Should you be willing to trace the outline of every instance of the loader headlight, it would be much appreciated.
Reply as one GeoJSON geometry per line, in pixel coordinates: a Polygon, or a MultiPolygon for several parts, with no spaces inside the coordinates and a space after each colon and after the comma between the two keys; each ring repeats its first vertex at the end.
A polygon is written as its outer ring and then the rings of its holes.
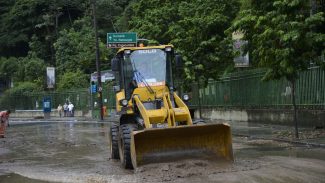
{"type": "Polygon", "coordinates": [[[182,98],[184,102],[185,101],[188,101],[190,98],[188,94],[183,94],[182,98]]]}
{"type": "Polygon", "coordinates": [[[167,52],[169,52],[173,49],[170,47],[166,47],[165,50],[167,52]]]}
{"type": "Polygon", "coordinates": [[[124,53],[128,55],[131,54],[131,50],[126,49],[125,51],[124,49],[124,53]]]}
{"type": "Polygon", "coordinates": [[[128,101],[126,99],[122,99],[121,101],[120,99],[120,105],[121,105],[125,107],[128,105],[128,101]]]}

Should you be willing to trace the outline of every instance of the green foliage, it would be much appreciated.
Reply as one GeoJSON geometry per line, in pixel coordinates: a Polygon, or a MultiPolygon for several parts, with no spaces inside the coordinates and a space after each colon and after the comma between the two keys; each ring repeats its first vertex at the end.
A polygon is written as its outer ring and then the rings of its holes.
{"type": "Polygon", "coordinates": [[[57,84],[57,90],[61,91],[64,90],[76,89],[83,88],[87,88],[89,85],[89,81],[88,83],[89,77],[89,75],[83,73],[79,70],[75,71],[73,71],[64,73],[63,75],[59,77],[59,81],[57,84]]]}
{"type": "Polygon", "coordinates": [[[44,78],[46,72],[46,68],[44,63],[41,59],[37,58],[29,58],[31,59],[27,59],[25,64],[24,67],[25,65],[24,71],[25,69],[25,81],[35,81],[41,79],[39,78],[44,78]]]}
{"type": "Polygon", "coordinates": [[[21,51],[26,52],[28,37],[28,33],[34,28],[30,25],[34,22],[38,20],[38,18],[33,16],[33,10],[34,12],[38,1],[32,0],[33,1],[25,0],[19,0],[17,1],[8,1],[5,5],[5,9],[0,16],[0,46],[0,52],[2,56],[16,55],[20,55],[22,53],[16,53],[11,49],[15,47],[17,48],[21,47],[21,51]],[[31,18],[36,18],[32,20],[31,18]]]}
{"type": "Polygon", "coordinates": [[[234,19],[239,8],[239,2],[235,0],[216,0],[196,1],[198,0],[183,1],[179,0],[175,1],[141,0],[133,3],[127,11],[133,10],[132,15],[129,26],[133,31],[137,32],[139,36],[147,39],[156,40],[162,44],[172,43],[183,56],[186,67],[185,71],[189,80],[201,78],[205,80],[212,78],[218,78],[225,68],[232,64],[232,48],[231,44],[226,38],[224,31],[231,25],[231,21],[234,19]]]}
{"type": "Polygon", "coordinates": [[[10,78],[12,78],[17,71],[18,69],[18,63],[17,59],[13,57],[8,58],[1,57],[0,60],[0,79],[6,80],[10,80],[10,78]]]}
{"type": "MultiPolygon", "coordinates": [[[[55,38],[57,30],[69,24],[72,18],[80,17],[85,7],[85,2],[89,2],[86,0],[55,0],[51,1],[45,0],[9,0],[0,2],[0,56],[26,56],[29,50],[28,43],[33,35],[36,35],[42,43],[42,50],[46,56],[53,54],[51,52],[52,42],[55,38]],[[58,17],[58,24],[56,27],[56,17],[58,17]]],[[[44,59],[46,58],[40,57],[44,59]]]]}
{"type": "Polygon", "coordinates": [[[46,51],[45,53],[46,47],[35,34],[31,37],[30,43],[29,41],[29,45],[30,51],[29,49],[28,55],[30,55],[32,57],[43,58],[47,58],[46,51]]]}
{"type": "MultiPolygon", "coordinates": [[[[44,89],[35,83],[31,82],[26,81],[28,82],[21,82],[17,84],[16,85],[16,86],[7,90],[1,95],[0,100],[0,104],[1,108],[3,108],[10,109],[14,102],[11,100],[17,100],[17,96],[18,97],[24,98],[24,96],[28,96],[33,93],[36,92],[42,91],[44,89]]],[[[13,108],[15,108],[14,106],[13,108]]]]}
{"type": "MultiPolygon", "coordinates": [[[[9,81],[14,80],[14,85],[18,82],[27,81],[35,82],[40,87],[45,87],[46,66],[52,66],[56,67],[56,76],[69,71],[73,72],[78,69],[84,73],[88,73],[94,72],[96,67],[95,60],[95,41],[93,29],[92,8],[89,0],[54,0],[50,1],[44,0],[9,0],[0,2],[0,57],[7,57],[0,59],[0,76],[1,85],[9,86],[9,81]]],[[[129,4],[130,0],[114,0],[110,1],[97,1],[97,10],[98,30],[101,40],[106,41],[106,33],[115,31],[117,27],[115,27],[114,23],[127,5],[129,4]]],[[[100,51],[101,55],[102,69],[108,69],[108,63],[113,54],[112,50],[108,50],[104,42],[100,42],[100,51]]]]}
{"type": "MultiPolygon", "coordinates": [[[[96,66],[95,61],[95,40],[93,31],[92,8],[89,0],[55,0],[51,1],[43,0],[9,0],[0,2],[0,57],[9,57],[14,56],[16,60],[8,65],[6,61],[4,68],[8,67],[13,68],[13,64],[17,63],[15,70],[2,72],[0,78],[2,84],[8,85],[9,81],[13,79],[15,83],[22,81],[30,81],[35,82],[41,87],[45,87],[45,66],[52,66],[56,67],[56,76],[63,74],[68,71],[74,71],[78,69],[85,73],[89,73],[95,71],[96,66]]],[[[114,0],[112,1],[97,1],[97,16],[100,39],[106,41],[106,33],[115,30],[114,23],[118,18],[128,4],[130,0],[114,0]]],[[[113,55],[112,51],[107,49],[104,43],[100,42],[102,69],[107,69],[109,58],[113,55]]]]}
{"type": "Polygon", "coordinates": [[[240,10],[243,10],[251,8],[251,1],[253,0],[240,0],[241,5],[240,10]]]}
{"type": "Polygon", "coordinates": [[[18,60],[18,66],[17,71],[14,77],[14,81],[17,82],[21,82],[26,81],[33,82],[39,86],[39,87],[43,87],[45,85],[46,67],[46,66],[43,60],[39,58],[30,56],[26,57],[20,58],[18,60]]]}
{"type": "MultiPolygon", "coordinates": [[[[68,72],[75,71],[77,68],[85,73],[90,73],[95,71],[95,39],[94,32],[92,26],[92,21],[90,17],[85,17],[81,19],[74,22],[74,27],[68,30],[65,29],[60,32],[60,36],[54,45],[56,52],[56,63],[59,74],[63,74],[64,72],[68,72]]],[[[100,42],[100,47],[101,61],[107,61],[108,51],[104,43],[100,42]]]]}
{"type": "Polygon", "coordinates": [[[130,30],[128,28],[124,29],[123,25],[127,24],[127,22],[123,22],[123,19],[124,21],[126,17],[122,17],[121,14],[124,14],[126,6],[128,5],[131,0],[114,0],[106,1],[108,0],[105,0],[101,1],[97,1],[97,19],[99,30],[99,34],[102,39],[106,41],[106,36],[107,32],[122,32],[130,30]]]}
{"type": "Polygon", "coordinates": [[[28,57],[20,58],[18,59],[14,57],[6,58],[2,57],[1,59],[0,57],[0,80],[8,82],[10,81],[14,81],[14,85],[16,85],[16,83],[27,81],[28,82],[32,82],[38,86],[40,88],[42,88],[44,83],[44,77],[46,73],[44,61],[38,58],[34,57],[28,57]]]}
{"type": "Polygon", "coordinates": [[[18,83],[18,85],[6,91],[8,92],[5,93],[10,93],[12,95],[16,95],[27,94],[35,92],[42,91],[43,88],[42,88],[35,83],[28,81],[24,82],[22,82],[18,83]]]}
{"type": "Polygon", "coordinates": [[[310,63],[314,63],[319,64],[320,56],[324,54],[325,42],[325,37],[324,30],[320,28],[324,23],[324,12],[310,14],[309,1],[300,0],[290,1],[284,1],[280,0],[272,1],[263,0],[263,1],[252,0],[252,8],[241,12],[237,21],[233,24],[232,31],[241,30],[245,32],[244,39],[249,41],[249,50],[254,60],[258,65],[269,69],[264,78],[265,79],[279,79],[284,77],[291,81],[295,80],[300,72],[310,67],[310,63]]]}

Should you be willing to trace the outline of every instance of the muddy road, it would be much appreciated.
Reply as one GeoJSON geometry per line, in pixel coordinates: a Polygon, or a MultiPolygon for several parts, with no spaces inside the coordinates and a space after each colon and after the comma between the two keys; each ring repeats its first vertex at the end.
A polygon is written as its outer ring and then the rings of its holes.
{"type": "Polygon", "coordinates": [[[209,159],[189,159],[166,163],[149,164],[134,170],[124,170],[118,161],[109,158],[109,144],[108,135],[109,123],[70,121],[64,121],[13,123],[7,131],[7,138],[0,140],[0,182],[10,182],[14,183],[21,182],[106,182],[189,182],[287,182],[325,182],[325,149],[294,145],[286,143],[281,143],[269,140],[254,140],[243,137],[233,137],[233,143],[235,162],[231,164],[227,162],[217,161],[209,159]]]}

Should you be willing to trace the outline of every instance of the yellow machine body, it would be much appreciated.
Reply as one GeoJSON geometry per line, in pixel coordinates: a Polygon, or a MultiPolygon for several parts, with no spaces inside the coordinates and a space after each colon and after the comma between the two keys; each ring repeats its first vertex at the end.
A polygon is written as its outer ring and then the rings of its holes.
{"type": "MultiPolygon", "coordinates": [[[[151,86],[151,89],[155,92],[151,92],[144,86],[139,84],[133,91],[127,106],[122,106],[119,101],[125,99],[125,91],[123,89],[116,93],[116,112],[123,113],[124,119],[137,113],[143,120],[143,128],[132,132],[131,135],[130,149],[133,168],[145,164],[155,162],[159,159],[167,160],[171,157],[184,153],[193,156],[199,157],[206,153],[225,160],[233,161],[232,142],[230,126],[226,124],[213,124],[193,125],[192,119],[188,107],[178,95],[176,92],[170,92],[169,88],[163,83],[159,83],[151,86]],[[158,98],[162,103],[161,107],[156,109],[148,108],[144,105],[145,102],[157,100],[158,98]]],[[[143,49],[163,49],[167,46],[157,46],[153,47],[131,48],[132,50],[143,49]]],[[[130,48],[120,49],[121,52],[130,48]]]]}

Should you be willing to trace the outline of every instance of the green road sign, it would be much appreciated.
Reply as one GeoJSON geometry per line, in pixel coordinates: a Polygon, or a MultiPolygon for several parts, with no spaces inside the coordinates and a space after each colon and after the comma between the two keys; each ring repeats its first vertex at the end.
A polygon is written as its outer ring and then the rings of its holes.
{"type": "Polygon", "coordinates": [[[107,47],[112,48],[129,47],[136,47],[137,41],[137,34],[133,32],[129,32],[127,33],[107,33],[107,47]]]}

